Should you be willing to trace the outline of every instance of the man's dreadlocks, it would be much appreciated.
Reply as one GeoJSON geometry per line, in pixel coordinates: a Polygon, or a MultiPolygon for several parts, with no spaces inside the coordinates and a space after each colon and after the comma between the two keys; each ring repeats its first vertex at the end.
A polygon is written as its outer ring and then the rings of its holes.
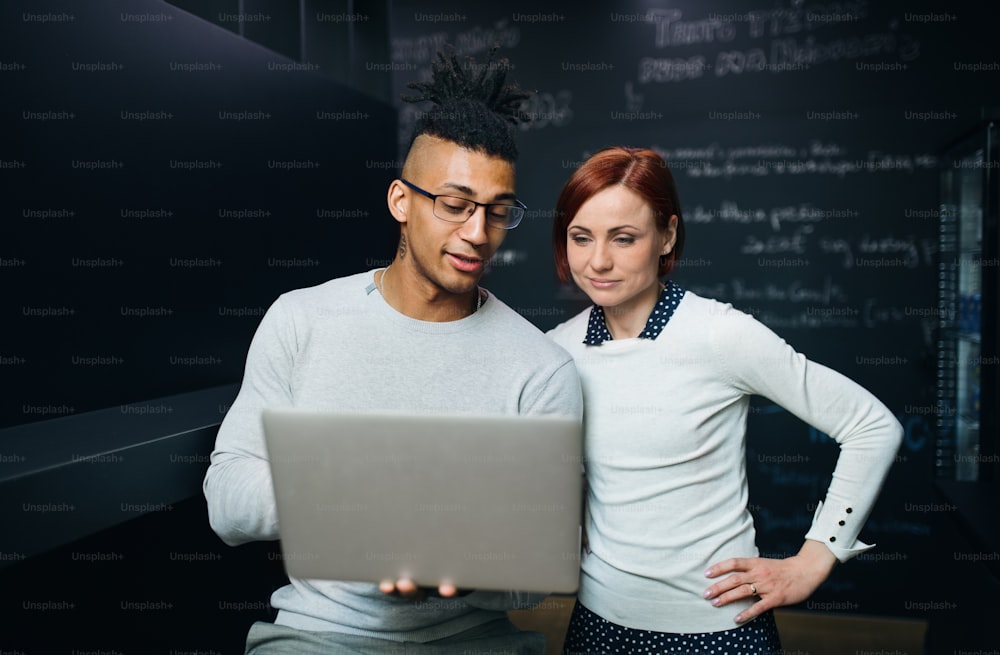
{"type": "Polygon", "coordinates": [[[418,118],[409,145],[422,133],[448,140],[468,149],[499,157],[512,163],[517,159],[518,151],[514,138],[514,128],[518,122],[527,122],[528,118],[520,109],[520,103],[530,96],[513,84],[507,84],[507,75],[510,65],[506,57],[494,62],[493,58],[498,48],[492,47],[485,64],[478,64],[470,57],[461,63],[454,50],[437,53],[437,59],[432,64],[432,81],[408,83],[407,87],[418,91],[419,95],[401,96],[405,102],[433,102],[435,107],[418,118]]]}

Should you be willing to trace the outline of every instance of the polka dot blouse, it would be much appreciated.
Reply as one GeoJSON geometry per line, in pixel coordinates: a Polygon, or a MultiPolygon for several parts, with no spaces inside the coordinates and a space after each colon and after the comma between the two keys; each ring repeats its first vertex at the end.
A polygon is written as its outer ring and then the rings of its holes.
{"type": "MultiPolygon", "coordinates": [[[[657,338],[673,314],[685,294],[685,290],[674,282],[668,280],[665,285],[649,317],[643,330],[637,338],[653,340],[657,338]]],[[[603,306],[594,305],[591,310],[587,331],[583,343],[587,345],[600,345],[604,342],[614,340],[606,324],[603,306]]]]}

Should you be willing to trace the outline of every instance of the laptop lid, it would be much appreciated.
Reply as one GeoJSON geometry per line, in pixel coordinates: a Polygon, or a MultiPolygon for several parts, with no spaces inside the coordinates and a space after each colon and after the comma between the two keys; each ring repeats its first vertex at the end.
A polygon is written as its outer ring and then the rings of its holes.
{"type": "Polygon", "coordinates": [[[578,589],[582,492],[582,429],[578,420],[556,417],[328,413],[294,409],[269,409],[263,415],[286,571],[297,578],[367,581],[408,578],[423,586],[435,587],[447,581],[459,588],[571,593],[578,589]]]}

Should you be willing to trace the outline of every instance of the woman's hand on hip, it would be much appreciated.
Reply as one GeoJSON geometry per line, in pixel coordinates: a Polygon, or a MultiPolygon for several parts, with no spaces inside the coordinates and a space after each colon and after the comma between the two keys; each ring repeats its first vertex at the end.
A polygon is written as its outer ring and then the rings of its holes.
{"type": "Polygon", "coordinates": [[[735,622],[740,623],[748,621],[773,608],[800,603],[808,598],[827,579],[837,562],[836,558],[826,546],[817,541],[807,540],[797,555],[783,559],[757,558],[732,558],[711,565],[706,571],[706,577],[713,578],[729,574],[706,589],[703,596],[715,606],[720,607],[735,601],[750,598],[757,601],[734,618],[735,622]]]}

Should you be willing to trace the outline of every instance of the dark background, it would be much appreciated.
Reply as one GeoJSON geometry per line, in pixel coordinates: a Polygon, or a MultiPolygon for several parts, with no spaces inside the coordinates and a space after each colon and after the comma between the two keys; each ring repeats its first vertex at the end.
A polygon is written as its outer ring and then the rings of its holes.
{"type": "MultiPolygon", "coordinates": [[[[264,310],[280,292],[386,264],[394,249],[395,225],[384,208],[384,190],[396,172],[417,107],[397,101],[407,82],[426,78],[434,52],[446,43],[479,58],[496,42],[519,84],[537,92],[525,108],[535,120],[520,131],[519,193],[531,211],[498,253],[483,284],[544,330],[586,306],[579,291],[557,284],[549,254],[552,207],[561,185],[580,161],[604,145],[653,146],[675,172],[689,238],[674,279],[687,288],[751,312],[811,359],[840,370],[881,397],[904,425],[907,437],[862,539],[880,547],[840,568],[803,609],[929,620],[928,652],[990,646],[984,626],[996,607],[997,580],[987,567],[962,554],[993,555],[959,531],[955,511],[935,493],[934,416],[939,178],[944,149],[1000,106],[1000,80],[994,12],[972,3],[628,2],[600,12],[560,1],[532,7],[506,2],[472,9],[457,2],[131,1],[7,3],[0,21],[0,177],[3,187],[0,283],[5,340],[0,345],[0,427],[21,425],[239,381],[247,345],[264,310]]],[[[267,595],[283,578],[272,543],[226,549],[208,529],[203,500],[196,496],[165,513],[151,514],[2,570],[5,612],[18,627],[0,638],[24,652],[208,650],[236,652],[251,621],[272,616],[267,595]],[[75,603],[69,612],[37,610],[45,599],[75,603]],[[134,611],[122,599],[155,601],[159,610],[134,611]],[[42,621],[67,628],[42,638],[35,629],[42,621]],[[119,553],[109,561],[87,561],[78,553],[119,553]]],[[[750,420],[748,459],[761,551],[774,557],[795,553],[828,482],[837,451],[833,442],[761,398],[750,420]]]]}

